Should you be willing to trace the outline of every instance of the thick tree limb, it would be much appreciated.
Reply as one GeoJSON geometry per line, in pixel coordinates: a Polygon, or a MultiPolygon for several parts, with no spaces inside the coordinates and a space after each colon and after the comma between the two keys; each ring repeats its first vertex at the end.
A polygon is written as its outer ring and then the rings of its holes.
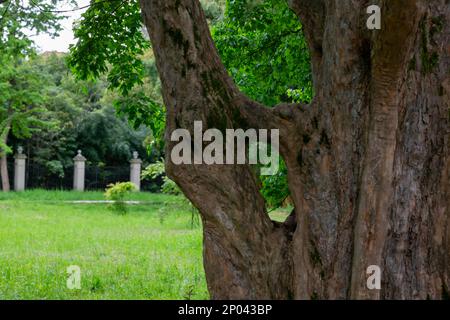
{"type": "Polygon", "coordinates": [[[288,278],[290,263],[286,254],[287,239],[282,229],[272,223],[266,212],[264,200],[259,192],[259,186],[251,167],[247,165],[222,165],[190,164],[174,165],[169,156],[175,143],[171,141],[170,136],[174,129],[185,128],[192,133],[195,121],[202,121],[204,130],[212,127],[223,131],[228,128],[273,128],[277,126],[270,110],[250,100],[240,93],[221,62],[211,37],[206,19],[198,0],[141,0],[143,17],[151,39],[162,84],[164,101],[167,109],[166,134],[166,167],[168,175],[176,181],[187,196],[201,212],[204,228],[204,258],[208,284],[213,298],[253,299],[258,298],[286,298],[289,290],[288,278]]]}
{"type": "Polygon", "coordinates": [[[263,128],[276,128],[280,125],[273,112],[268,108],[244,96],[235,85],[225,69],[219,57],[210,35],[207,23],[198,1],[182,1],[176,8],[176,1],[166,1],[162,4],[157,4],[150,1],[142,1],[143,7],[154,8],[158,7],[160,11],[158,15],[152,14],[152,18],[145,16],[147,11],[143,9],[144,19],[151,22],[154,27],[149,30],[154,44],[155,54],[160,57],[157,61],[162,81],[173,88],[191,88],[186,93],[183,104],[173,100],[175,93],[180,100],[181,92],[172,91],[173,95],[164,94],[168,104],[185,108],[190,108],[189,112],[193,112],[205,113],[202,117],[211,118],[206,123],[211,127],[219,125],[223,126],[223,119],[212,119],[219,113],[224,113],[232,117],[234,121],[226,123],[235,127],[251,127],[256,129],[263,128]],[[194,99],[195,94],[203,94],[208,107],[189,105],[189,100],[194,99]],[[173,17],[163,13],[170,10],[177,11],[177,16],[173,17]],[[161,48],[165,48],[165,52],[171,49],[171,55],[161,52],[161,48]],[[241,117],[235,117],[239,113],[241,117]]]}
{"type": "Polygon", "coordinates": [[[321,55],[322,49],[322,44],[324,28],[325,16],[325,4],[323,0],[288,0],[288,4],[290,7],[297,15],[301,19],[306,37],[310,45],[311,50],[314,54],[321,55]]]}
{"type": "Polygon", "coordinates": [[[374,86],[381,86],[384,88],[374,88],[379,91],[374,94],[380,94],[384,91],[395,90],[399,82],[406,71],[407,63],[410,59],[412,54],[411,50],[415,39],[411,34],[417,32],[420,19],[421,19],[424,12],[424,7],[420,2],[415,0],[395,1],[384,0],[381,5],[382,15],[382,23],[381,30],[375,32],[372,38],[372,82],[374,86]]]}
{"type": "Polygon", "coordinates": [[[406,74],[408,63],[411,57],[415,37],[411,36],[416,32],[422,13],[416,1],[384,1],[382,6],[383,18],[382,29],[374,36],[372,54],[371,103],[370,125],[368,139],[369,144],[366,152],[362,178],[361,195],[357,216],[355,232],[355,239],[352,285],[352,297],[361,298],[376,297],[377,293],[371,293],[364,289],[365,283],[364,269],[371,264],[381,265],[384,245],[388,230],[389,209],[392,205],[393,197],[391,190],[393,179],[394,156],[397,145],[397,131],[401,98],[398,94],[402,81],[406,74]]]}
{"type": "Polygon", "coordinates": [[[310,49],[312,64],[313,76],[313,80],[316,87],[318,86],[319,79],[318,78],[321,73],[321,66],[323,50],[323,39],[326,14],[324,0],[288,0],[288,4],[300,19],[302,23],[305,36],[310,49]]]}

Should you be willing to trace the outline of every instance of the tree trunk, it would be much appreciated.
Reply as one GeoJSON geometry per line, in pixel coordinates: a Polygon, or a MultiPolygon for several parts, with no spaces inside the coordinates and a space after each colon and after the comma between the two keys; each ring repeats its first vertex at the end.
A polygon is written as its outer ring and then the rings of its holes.
{"type": "Polygon", "coordinates": [[[143,18],[150,35],[162,84],[164,100],[167,108],[166,155],[175,144],[169,140],[173,129],[186,128],[192,133],[194,121],[203,121],[203,128],[280,129],[280,151],[287,165],[290,191],[295,207],[296,228],[292,235],[286,224],[278,224],[270,220],[253,171],[248,165],[175,165],[166,156],[166,171],[201,212],[204,230],[204,263],[209,290],[213,299],[381,299],[438,299],[447,297],[450,283],[450,191],[449,178],[450,156],[449,148],[450,54],[450,7],[445,0],[372,1],[382,8],[382,30],[367,30],[366,1],[290,0],[289,5],[302,21],[311,52],[316,97],[310,105],[284,104],[269,109],[245,97],[235,86],[222,64],[212,41],[206,20],[198,0],[141,0],[143,18]],[[366,269],[371,265],[378,265],[382,271],[382,290],[368,290],[366,269]]]}
{"type": "MultiPolygon", "coordinates": [[[[10,186],[8,170],[7,165],[7,153],[2,151],[0,148],[0,173],[2,185],[2,191],[5,192],[9,192],[10,190],[10,186]]],[[[3,140],[5,140],[3,142],[6,146],[7,140],[7,138],[9,130],[8,127],[5,131],[3,140]]],[[[9,123],[7,126],[9,127],[9,123]]]]}
{"type": "Polygon", "coordinates": [[[2,184],[2,188],[3,192],[7,192],[10,191],[10,187],[9,178],[7,167],[7,158],[6,154],[1,154],[0,157],[0,169],[2,184]]]}

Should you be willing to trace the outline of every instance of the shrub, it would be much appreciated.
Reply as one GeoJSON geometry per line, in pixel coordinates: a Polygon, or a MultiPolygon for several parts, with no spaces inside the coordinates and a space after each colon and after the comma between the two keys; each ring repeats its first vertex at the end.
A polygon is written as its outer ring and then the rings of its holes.
{"type": "Polygon", "coordinates": [[[134,184],[130,182],[119,182],[114,184],[109,184],[106,190],[105,195],[106,199],[113,201],[112,205],[109,207],[114,211],[123,215],[127,213],[127,209],[125,201],[125,197],[131,192],[137,190],[134,184]]]}
{"type": "Polygon", "coordinates": [[[158,161],[158,162],[151,164],[144,169],[142,173],[142,179],[152,178],[155,179],[161,176],[163,180],[163,184],[161,187],[161,192],[167,194],[180,195],[181,191],[178,186],[174,181],[167,177],[165,173],[165,167],[163,161],[158,161]]]}

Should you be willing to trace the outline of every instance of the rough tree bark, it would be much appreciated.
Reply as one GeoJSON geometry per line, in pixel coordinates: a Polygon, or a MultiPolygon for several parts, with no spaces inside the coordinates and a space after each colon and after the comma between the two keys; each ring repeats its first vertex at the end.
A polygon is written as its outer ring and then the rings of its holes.
{"type": "Polygon", "coordinates": [[[9,178],[7,167],[7,158],[6,154],[2,153],[1,155],[0,153],[0,172],[2,184],[2,190],[3,192],[7,192],[10,191],[10,187],[9,178]]]}
{"type": "MultiPolygon", "coordinates": [[[[0,150],[0,175],[2,186],[2,191],[5,192],[9,192],[10,190],[10,186],[8,170],[7,165],[7,154],[1,148],[0,150]]],[[[10,128],[9,130],[10,124],[8,123],[7,122],[7,126],[2,138],[3,140],[3,144],[7,145],[7,138],[10,128]]]]}
{"type": "Polygon", "coordinates": [[[286,225],[273,223],[267,215],[264,201],[258,190],[258,182],[249,166],[174,165],[167,156],[167,171],[201,212],[204,229],[204,264],[211,297],[217,299],[325,299],[360,298],[439,299],[447,297],[450,284],[450,187],[449,183],[450,19],[450,7],[447,0],[375,0],[371,1],[341,0],[289,0],[289,5],[302,21],[311,52],[316,96],[310,105],[284,104],[270,109],[247,98],[236,88],[221,62],[211,38],[206,20],[198,0],[141,0],[142,13],[153,45],[167,109],[167,155],[174,145],[168,137],[175,128],[193,129],[193,121],[202,120],[204,129],[251,128],[280,129],[280,150],[288,168],[289,185],[295,207],[297,227],[292,234],[286,225]],[[382,29],[377,31],[367,30],[366,7],[377,3],[382,9],[382,29]],[[382,290],[368,290],[366,286],[366,267],[378,264],[382,270],[382,290]]]}

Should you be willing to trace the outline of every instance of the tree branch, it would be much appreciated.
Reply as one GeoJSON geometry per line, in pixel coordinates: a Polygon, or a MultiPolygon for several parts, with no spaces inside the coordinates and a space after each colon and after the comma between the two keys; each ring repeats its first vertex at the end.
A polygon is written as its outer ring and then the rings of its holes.
{"type": "Polygon", "coordinates": [[[325,20],[325,5],[324,0],[288,0],[288,5],[300,19],[303,26],[304,33],[310,49],[313,69],[313,75],[319,74],[321,64],[323,47],[323,40],[325,20]]]}
{"type": "Polygon", "coordinates": [[[411,36],[417,32],[419,21],[425,9],[415,0],[401,1],[390,1],[384,0],[382,3],[382,23],[381,30],[375,34],[372,40],[373,43],[372,48],[372,58],[373,82],[383,82],[386,89],[390,88],[395,90],[396,84],[391,81],[398,81],[401,76],[406,70],[407,61],[410,58],[412,46],[416,37],[411,36]],[[389,83],[386,82],[390,79],[389,83]]]}
{"type": "Polygon", "coordinates": [[[325,15],[325,5],[323,0],[288,0],[288,5],[296,14],[300,18],[305,30],[306,37],[310,41],[314,48],[320,49],[318,48],[322,46],[323,31],[324,27],[325,15]]]}
{"type": "Polygon", "coordinates": [[[402,98],[399,93],[407,71],[408,64],[416,37],[418,26],[422,11],[417,1],[412,0],[404,1],[390,1],[384,0],[382,4],[382,28],[372,37],[370,99],[370,123],[367,137],[368,141],[362,171],[360,196],[357,210],[354,237],[355,241],[350,294],[353,299],[366,299],[370,297],[378,297],[379,293],[370,293],[365,289],[366,281],[364,271],[369,263],[381,264],[383,257],[383,250],[388,233],[388,220],[394,198],[391,190],[394,178],[393,169],[398,141],[399,113],[402,98]],[[377,221],[368,233],[369,221],[377,221]]]}
{"type": "MultiPolygon", "coordinates": [[[[257,296],[269,298],[286,298],[287,292],[274,289],[282,282],[285,288],[290,287],[284,276],[280,275],[278,266],[270,265],[275,257],[281,256],[284,265],[289,269],[289,261],[283,257],[287,239],[281,228],[276,228],[267,214],[264,201],[259,191],[259,184],[250,165],[225,165],[185,164],[175,165],[168,156],[166,160],[167,174],[177,182],[185,194],[199,210],[202,216],[204,228],[205,267],[209,287],[215,289],[212,293],[212,298],[256,298],[256,288],[262,288],[257,296]],[[226,282],[229,290],[221,289],[226,282]],[[219,270],[220,276],[212,276],[219,270]],[[245,243],[245,250],[240,249],[245,243]]],[[[245,97],[238,89],[228,74],[220,59],[211,37],[206,18],[198,0],[140,0],[142,15],[151,40],[162,85],[163,96],[166,107],[166,154],[170,155],[175,143],[169,138],[174,129],[184,128],[193,133],[194,121],[202,121],[203,130],[214,128],[223,131],[228,128],[265,127],[269,129],[276,125],[269,109],[245,97]]]]}
{"type": "MultiPolygon", "coordinates": [[[[191,119],[202,120],[205,124],[205,128],[217,128],[221,129],[225,126],[231,127],[262,129],[284,128],[291,119],[252,100],[241,93],[227,72],[221,61],[210,34],[206,19],[198,1],[189,0],[181,1],[177,8],[174,1],[166,1],[162,2],[149,0],[142,1],[144,21],[149,28],[157,63],[163,86],[168,88],[163,93],[168,113],[190,113],[194,115],[191,119]]],[[[192,125],[184,122],[188,119],[179,117],[172,117],[178,121],[173,127],[189,127],[192,125]]]]}

